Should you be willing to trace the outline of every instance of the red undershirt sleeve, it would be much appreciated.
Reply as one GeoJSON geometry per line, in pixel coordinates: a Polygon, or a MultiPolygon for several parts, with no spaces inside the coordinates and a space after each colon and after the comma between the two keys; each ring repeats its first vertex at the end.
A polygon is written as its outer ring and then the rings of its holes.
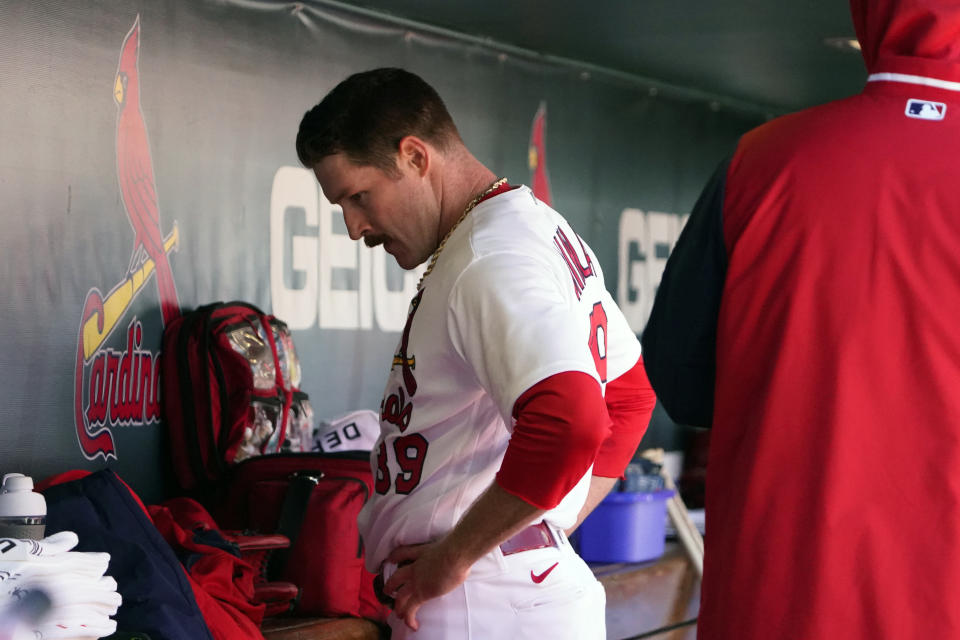
{"type": "Polygon", "coordinates": [[[596,458],[592,475],[606,477],[620,477],[632,458],[648,426],[657,399],[646,374],[642,356],[631,369],[621,376],[607,383],[605,394],[606,407],[612,423],[611,434],[602,444],[596,458]]]}
{"type": "Polygon", "coordinates": [[[516,424],[497,477],[498,484],[506,491],[541,509],[552,509],[572,489],[594,462],[601,444],[610,434],[611,422],[599,383],[587,373],[569,371],[553,375],[535,384],[520,396],[513,407],[516,424]]]}

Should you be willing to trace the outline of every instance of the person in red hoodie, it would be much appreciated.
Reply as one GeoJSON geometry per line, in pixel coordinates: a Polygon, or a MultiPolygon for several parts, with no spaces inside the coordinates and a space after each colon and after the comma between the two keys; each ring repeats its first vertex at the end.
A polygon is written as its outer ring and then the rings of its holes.
{"type": "Polygon", "coordinates": [[[773,120],[746,134],[706,187],[666,267],[642,344],[649,379],[668,413],[678,422],[712,427],[706,485],[706,543],[699,638],[726,640],[960,638],[960,543],[960,196],[957,152],[960,148],[960,3],[937,0],[851,0],[852,13],[869,75],[862,94],[773,120]]]}

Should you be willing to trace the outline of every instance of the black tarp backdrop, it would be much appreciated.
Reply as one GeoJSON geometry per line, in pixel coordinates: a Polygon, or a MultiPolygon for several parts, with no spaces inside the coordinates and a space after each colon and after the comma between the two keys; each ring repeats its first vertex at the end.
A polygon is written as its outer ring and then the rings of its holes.
{"type": "MultiPolygon", "coordinates": [[[[139,25],[138,97],[152,164],[159,222],[152,225],[170,242],[169,262],[184,310],[215,300],[242,299],[272,310],[290,322],[304,367],[304,386],[320,419],[358,408],[376,408],[416,275],[405,275],[381,252],[349,242],[341,221],[297,162],[293,142],[301,115],[345,75],[376,66],[403,66],[424,76],[444,96],[467,144],[484,163],[514,183],[530,183],[528,148],[533,117],[541,103],[547,105],[547,164],[554,204],[596,250],[609,285],[639,332],[668,250],[707,176],[743,132],[762,121],[762,115],[734,111],[625,80],[537,59],[319,3],[100,0],[81,3],[5,0],[0,18],[0,211],[3,290],[10,293],[0,325],[0,472],[22,471],[40,477],[67,469],[112,466],[148,500],[161,498],[167,478],[163,428],[157,417],[154,374],[162,328],[153,260],[128,272],[134,245],[134,214],[122,198],[120,164],[139,162],[117,147],[118,110],[116,78],[125,36],[139,25]]],[[[673,437],[656,424],[647,440],[673,437]]]]}

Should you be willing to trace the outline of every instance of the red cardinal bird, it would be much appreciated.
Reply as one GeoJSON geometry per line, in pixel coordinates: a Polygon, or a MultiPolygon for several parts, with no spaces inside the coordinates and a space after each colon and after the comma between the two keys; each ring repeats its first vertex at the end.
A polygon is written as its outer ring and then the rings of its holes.
{"type": "Polygon", "coordinates": [[[546,103],[541,103],[535,116],[533,123],[529,148],[529,167],[532,172],[532,188],[534,195],[548,206],[552,206],[550,188],[546,168],[546,153],[545,148],[546,126],[546,103]]]}
{"type": "Polygon", "coordinates": [[[132,273],[148,256],[154,260],[161,310],[165,326],[180,315],[177,289],[164,246],[164,240],[160,225],[154,175],[146,127],[141,108],[138,61],[139,49],[140,19],[138,15],[123,43],[115,82],[114,97],[118,106],[117,133],[117,169],[123,204],[135,234],[128,272],[132,273]]]}

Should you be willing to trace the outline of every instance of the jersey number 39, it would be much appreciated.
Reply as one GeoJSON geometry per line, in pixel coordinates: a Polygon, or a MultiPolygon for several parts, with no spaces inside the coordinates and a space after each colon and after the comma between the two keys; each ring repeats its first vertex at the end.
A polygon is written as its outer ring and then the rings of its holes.
{"type": "MultiPolygon", "coordinates": [[[[380,494],[386,494],[391,486],[391,479],[397,494],[405,495],[411,493],[420,482],[429,443],[419,432],[398,437],[393,443],[392,449],[400,470],[392,480],[387,461],[388,456],[386,443],[381,441],[377,454],[377,465],[375,481],[375,490],[380,494]]],[[[607,362],[606,358],[607,340],[607,315],[600,302],[594,304],[590,317],[590,334],[588,344],[601,382],[605,383],[607,379],[607,362]]]]}

